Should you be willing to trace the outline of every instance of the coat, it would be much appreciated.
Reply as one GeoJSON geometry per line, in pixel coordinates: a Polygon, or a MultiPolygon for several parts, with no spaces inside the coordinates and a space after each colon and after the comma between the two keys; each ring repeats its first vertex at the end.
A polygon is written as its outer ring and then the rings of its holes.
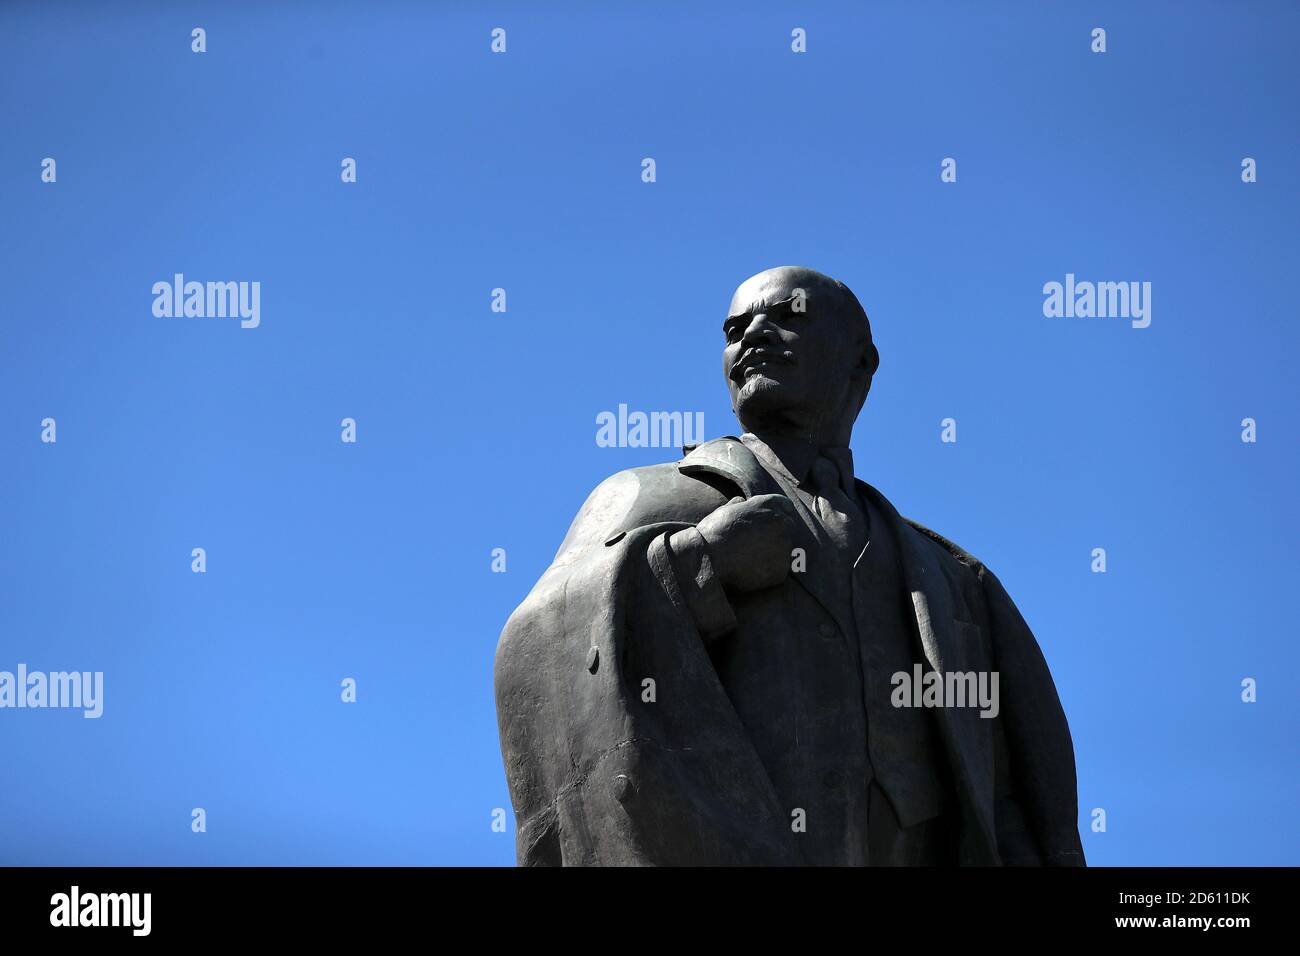
{"type": "MultiPolygon", "coordinates": [[[[800,865],[808,863],[801,838],[712,661],[663,544],[668,535],[691,527],[731,497],[781,492],[772,475],[742,442],[729,436],[695,447],[681,461],[627,470],[601,482],[582,506],[552,564],[506,624],[497,647],[494,682],[502,751],[516,822],[517,859],[521,865],[800,865]]],[[[939,737],[957,794],[960,817],[958,861],[966,865],[1084,865],[1079,836],[1073,744],[1057,692],[1036,640],[998,579],[975,558],[932,531],[902,518],[880,492],[859,481],[891,526],[919,654],[933,671],[999,672],[1001,701],[997,718],[985,719],[973,708],[937,708],[939,737]]],[[[778,589],[799,589],[784,606],[806,609],[765,623],[749,640],[795,640],[832,620],[815,575],[792,574],[778,589]]],[[[776,709],[799,693],[793,686],[772,694],[776,709]]]]}

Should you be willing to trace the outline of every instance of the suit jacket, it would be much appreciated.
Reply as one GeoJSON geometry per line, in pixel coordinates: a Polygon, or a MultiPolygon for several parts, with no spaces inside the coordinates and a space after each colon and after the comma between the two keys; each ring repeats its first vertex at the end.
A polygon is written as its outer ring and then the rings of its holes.
{"type": "MultiPolygon", "coordinates": [[[[737,600],[772,601],[795,612],[762,616],[767,631],[743,634],[746,614],[709,593],[707,566],[693,579],[666,543],[737,494],[782,493],[782,488],[741,440],[724,437],[692,449],[680,462],[621,471],[596,487],[579,513],[552,564],[506,625],[496,652],[495,687],[504,761],[516,820],[519,864],[796,865],[823,859],[793,824],[789,793],[801,785],[790,765],[775,766],[770,745],[762,755],[710,657],[710,642],[729,627],[742,630],[733,639],[796,645],[836,618],[821,575],[793,573],[781,586],[737,600]]],[[[891,526],[920,654],[932,670],[1000,673],[1000,714],[987,720],[974,707],[933,710],[961,817],[957,860],[966,865],[1082,865],[1072,740],[1051,676],[1031,631],[994,575],[975,559],[936,533],[903,519],[878,491],[859,482],[891,526]]],[[[816,707],[800,674],[792,671],[788,686],[773,686],[771,707],[816,707]]],[[[817,548],[815,529],[808,528],[807,547],[817,548]]]]}

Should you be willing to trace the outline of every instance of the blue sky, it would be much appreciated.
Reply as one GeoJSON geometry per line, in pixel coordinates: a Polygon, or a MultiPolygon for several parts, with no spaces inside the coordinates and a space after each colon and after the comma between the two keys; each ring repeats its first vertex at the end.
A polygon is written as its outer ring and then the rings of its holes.
{"type": "Polygon", "coordinates": [[[4,277],[0,387],[0,669],[104,671],[104,717],[54,710],[0,710],[0,862],[76,864],[512,864],[514,832],[492,833],[492,809],[508,806],[491,693],[491,659],[502,624],[547,565],[585,494],[612,471],[671,458],[671,450],[597,447],[595,415],[618,409],[703,411],[710,435],[735,433],[719,368],[722,318],[734,286],[763,267],[805,263],[847,281],[870,313],[883,362],[852,442],[858,471],[907,514],[957,541],[996,571],[1040,638],[1076,739],[1084,846],[1092,864],[1297,864],[1297,762],[1295,279],[1300,144],[1294,61],[1300,10],[1287,3],[570,4],[547,14],[532,4],[96,4],[13,2],[0,7],[0,262],[4,277]],[[262,323],[153,317],[151,286],[180,272],[192,279],[260,281],[262,323]],[[1043,317],[1043,284],[1079,279],[1152,282],[1152,323],[1043,317]],[[358,680],[358,703],[339,702],[340,679],[358,680]],[[1107,833],[1086,829],[1092,807],[1106,808],[1107,833]],[[491,28],[507,29],[507,53],[489,53],[491,28]],[[939,182],[942,158],[958,160],[958,182],[939,182]],[[1240,701],[1242,678],[1258,679],[1258,703],[1240,701]],[[1107,53],[1090,53],[1090,30],[1107,29],[1107,53]],[[808,53],[790,52],[792,28],[807,29],[808,53]],[[358,182],[340,182],[342,157],[357,159],[358,182]],[[340,442],[342,418],[358,421],[358,443],[340,442]],[[1240,441],[1242,418],[1258,420],[1258,443],[1240,441]],[[1107,574],[1089,572],[1094,547],[1107,549],[1107,574]],[[1257,159],[1258,183],[1241,182],[1242,157],[1257,159]],[[939,442],[944,417],[958,420],[958,442],[939,442]],[[208,832],[191,833],[191,808],[207,810],[208,832]],[[190,52],[193,27],[207,29],[207,53],[190,52]],[[40,442],[43,418],[57,419],[57,444],[40,442]],[[190,572],[193,547],[207,549],[207,573],[190,572]],[[40,181],[43,158],[57,159],[57,183],[40,181]],[[507,313],[489,311],[495,287],[507,289],[507,313]],[[641,182],[642,158],[656,159],[657,183],[641,182]],[[490,572],[495,547],[507,549],[507,573],[490,572]]]}

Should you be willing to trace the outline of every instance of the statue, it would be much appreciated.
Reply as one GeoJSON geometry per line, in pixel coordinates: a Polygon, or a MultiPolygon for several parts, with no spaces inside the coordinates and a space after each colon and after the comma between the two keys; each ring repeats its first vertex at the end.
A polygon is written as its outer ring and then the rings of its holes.
{"type": "Polygon", "coordinates": [[[934,532],[902,518],[879,491],[855,478],[848,440],[880,362],[866,313],[846,285],[808,268],[782,267],[757,274],[738,287],[724,324],[723,371],[743,434],[688,446],[681,461],[625,470],[600,483],[580,509],[552,564],[505,626],[496,654],[495,689],[503,756],[517,823],[517,855],[520,865],[1082,865],[1072,740],[1056,690],[1036,640],[997,578],[976,559],[934,532]]]}

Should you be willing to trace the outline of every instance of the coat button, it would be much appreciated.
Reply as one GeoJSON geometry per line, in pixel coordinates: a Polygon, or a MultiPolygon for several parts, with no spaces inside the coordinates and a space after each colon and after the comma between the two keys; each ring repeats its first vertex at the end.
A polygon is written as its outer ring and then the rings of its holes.
{"type": "Polygon", "coordinates": [[[613,778],[612,785],[612,790],[615,797],[619,802],[624,803],[628,801],[635,793],[635,788],[629,776],[625,774],[618,774],[613,778]]]}
{"type": "Polygon", "coordinates": [[[832,624],[828,622],[822,622],[818,627],[818,632],[821,637],[826,638],[834,637],[836,633],[836,627],[832,624]]]}
{"type": "Polygon", "coordinates": [[[587,655],[586,666],[590,673],[595,674],[599,666],[599,648],[593,645],[589,650],[587,655]]]}

